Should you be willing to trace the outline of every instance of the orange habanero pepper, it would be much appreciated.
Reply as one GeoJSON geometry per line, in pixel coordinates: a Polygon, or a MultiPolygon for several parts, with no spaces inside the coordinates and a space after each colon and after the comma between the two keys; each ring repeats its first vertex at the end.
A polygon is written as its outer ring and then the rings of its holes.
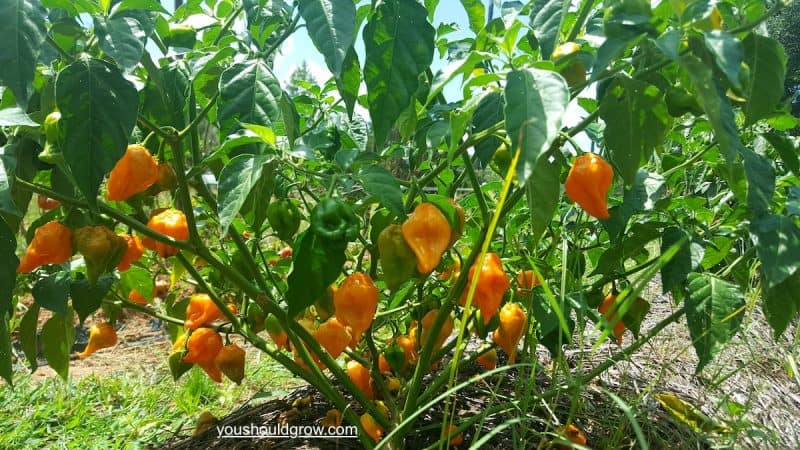
{"type": "Polygon", "coordinates": [[[417,257],[417,269],[422,274],[429,274],[440,263],[442,255],[450,246],[452,235],[452,229],[446,217],[437,206],[431,203],[420,203],[402,225],[402,233],[406,242],[417,257]]]}
{"type": "MultiPolygon", "coordinates": [[[[480,310],[485,324],[488,324],[491,319],[497,312],[505,292],[510,288],[510,280],[505,272],[500,259],[496,253],[486,253],[483,264],[478,276],[478,280],[473,300],[473,306],[477,306],[480,310]]],[[[468,282],[460,300],[461,306],[465,305],[469,287],[472,282],[477,262],[470,268],[468,282]]]]}
{"type": "Polygon", "coordinates": [[[613,179],[613,169],[611,165],[598,155],[593,153],[584,153],[575,159],[565,182],[565,190],[568,197],[580,206],[590,215],[599,219],[605,220],[610,217],[607,205],[606,196],[613,179]]]}
{"type": "Polygon", "coordinates": [[[22,257],[17,269],[17,273],[28,273],[43,265],[50,264],[60,264],[69,261],[73,254],[72,241],[72,233],[71,229],[56,221],[51,221],[37,228],[35,232],[34,237],[28,246],[25,255],[22,257]]]}
{"type": "Polygon", "coordinates": [[[108,323],[94,324],[90,329],[90,334],[88,342],[83,352],[78,353],[78,356],[82,359],[101,349],[112,347],[117,344],[117,335],[113,326],[108,323]]]}
{"type": "Polygon", "coordinates": [[[245,350],[235,344],[230,344],[223,347],[216,356],[214,361],[215,365],[219,367],[224,375],[236,384],[240,384],[244,377],[246,355],[245,350]]]}
{"type": "Polygon", "coordinates": [[[223,314],[213,301],[208,294],[202,293],[191,295],[186,311],[185,326],[188,329],[196,329],[204,325],[223,318],[223,314]]]}
{"type": "Polygon", "coordinates": [[[186,345],[187,351],[186,355],[182,358],[182,362],[193,363],[201,367],[213,381],[222,382],[220,367],[214,362],[223,347],[222,337],[215,331],[208,328],[201,328],[194,331],[188,339],[186,345]]]}
{"type": "Polygon", "coordinates": [[[499,323],[498,327],[493,333],[493,341],[501,347],[509,357],[509,364],[514,364],[516,357],[518,344],[527,327],[527,316],[518,303],[508,303],[500,310],[499,323]]]}
{"type": "Polygon", "coordinates": [[[335,359],[342,353],[352,340],[352,336],[348,328],[339,320],[335,317],[330,317],[315,330],[314,334],[315,338],[324,349],[335,359]]]}
{"type": "MultiPolygon", "coordinates": [[[[185,215],[181,211],[174,209],[167,209],[151,217],[148,223],[148,228],[178,240],[187,240],[189,237],[189,231],[185,215]]],[[[162,257],[167,257],[172,256],[178,253],[178,249],[162,242],[159,242],[149,238],[143,238],[142,242],[145,247],[156,252],[162,257]]]]}
{"type": "Polygon", "coordinates": [[[136,236],[121,234],[119,235],[124,238],[127,244],[127,249],[124,254],[117,267],[120,272],[127,271],[133,263],[137,261],[143,256],[145,249],[140,238],[136,236]]]}
{"type": "Polygon", "coordinates": [[[351,359],[346,365],[346,371],[349,377],[356,387],[364,393],[367,398],[371,400],[375,398],[375,394],[369,369],[364,366],[360,363],[351,359]]]}
{"type": "Polygon", "coordinates": [[[107,186],[107,199],[115,201],[125,201],[134,195],[145,191],[159,179],[159,171],[158,164],[147,149],[140,145],[129,145],[125,153],[112,170],[109,176],[107,186]]]}
{"type": "MultiPolygon", "coordinates": [[[[614,322],[619,307],[615,304],[617,296],[616,294],[609,294],[598,308],[598,310],[609,324],[614,322]]],[[[614,326],[613,333],[617,340],[617,344],[621,346],[626,327],[621,318],[614,326]]]]}
{"type": "Polygon", "coordinates": [[[368,274],[360,272],[355,272],[347,277],[333,295],[333,299],[335,310],[335,316],[344,324],[350,327],[352,336],[351,348],[354,348],[364,331],[368,329],[372,322],[376,312],[379,296],[379,291],[368,274]]]}

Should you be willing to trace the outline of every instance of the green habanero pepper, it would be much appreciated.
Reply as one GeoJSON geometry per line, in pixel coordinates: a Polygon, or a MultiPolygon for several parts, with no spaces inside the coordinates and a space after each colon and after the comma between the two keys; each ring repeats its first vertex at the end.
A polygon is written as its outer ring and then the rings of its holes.
{"type": "Polygon", "coordinates": [[[312,210],[310,219],[312,232],[317,236],[325,240],[330,241],[347,242],[355,240],[358,235],[360,226],[360,220],[349,206],[343,201],[331,198],[324,198],[312,210]]]}
{"type": "Polygon", "coordinates": [[[379,257],[383,272],[383,279],[389,289],[395,290],[417,273],[417,258],[415,254],[406,242],[402,233],[402,226],[395,224],[386,227],[380,234],[378,238],[379,257]]]}
{"type": "Polygon", "coordinates": [[[270,204],[267,210],[267,219],[269,224],[279,238],[287,242],[291,240],[299,228],[302,217],[302,215],[298,208],[288,199],[281,199],[275,201],[270,204]]]}

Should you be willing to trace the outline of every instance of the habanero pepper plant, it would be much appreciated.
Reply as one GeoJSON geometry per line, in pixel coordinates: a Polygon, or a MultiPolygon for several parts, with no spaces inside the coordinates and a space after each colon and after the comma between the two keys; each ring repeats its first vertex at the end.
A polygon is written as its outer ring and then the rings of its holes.
{"type": "MultiPolygon", "coordinates": [[[[113,325],[122,309],[133,309],[162,319],[173,341],[173,354],[163,355],[176,379],[196,364],[217,382],[243,380],[246,351],[264,353],[313,386],[331,403],[332,419],[358,426],[362,445],[401,448],[424,414],[442,400],[451,410],[458,372],[479,361],[486,377],[515,369],[518,380],[533,379],[539,343],[554,355],[553,386],[520,400],[496,400],[492,414],[527,415],[533,403],[578,390],[684,315],[701,370],[739,330],[749,293],[761,292],[759,303],[777,338],[800,312],[800,233],[797,208],[798,144],[783,87],[787,59],[780,44],[756,31],[783,3],[621,0],[567,2],[551,0],[504,3],[502,9],[466,1],[467,23],[431,23],[455,6],[411,0],[191,1],[169,14],[157,1],[0,1],[0,233],[0,374],[10,385],[14,378],[10,336],[17,336],[29,365],[36,369],[39,340],[50,365],[66,379],[74,326],[103,310],[104,323],[94,327],[84,356],[117,343],[113,325]],[[282,44],[303,26],[332,76],[287,94],[273,71],[282,44]],[[598,343],[613,337],[613,356],[584,373],[572,374],[561,353],[590,322],[596,324],[598,343]],[[641,324],[650,307],[640,292],[658,273],[664,290],[678,303],[674,313],[645,328],[641,324]],[[185,297],[154,284],[157,274],[190,281],[196,292],[185,297]],[[37,324],[42,307],[53,312],[39,335],[37,324]],[[28,307],[20,300],[32,291],[34,303],[28,307]]],[[[441,426],[442,446],[479,437],[469,430],[479,417],[446,415],[441,426]]],[[[576,442],[586,444],[584,434],[567,423],[576,442]]],[[[515,436],[529,440],[522,420],[515,436]]]]}

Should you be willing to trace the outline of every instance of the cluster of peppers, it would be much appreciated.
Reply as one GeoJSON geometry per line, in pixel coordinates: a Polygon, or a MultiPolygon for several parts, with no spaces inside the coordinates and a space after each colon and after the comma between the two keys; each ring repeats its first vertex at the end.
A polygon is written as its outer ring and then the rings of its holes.
{"type": "MultiPolygon", "coordinates": [[[[187,307],[184,325],[187,331],[176,340],[173,346],[173,352],[169,358],[170,369],[176,379],[196,364],[215,382],[221,382],[223,374],[233,382],[240,384],[244,377],[246,353],[241,347],[234,343],[223,344],[223,340],[219,333],[213,329],[212,323],[224,318],[224,314],[217,306],[208,294],[199,293],[191,296],[187,307]]],[[[234,305],[228,305],[228,309],[235,311],[234,305]]]]}

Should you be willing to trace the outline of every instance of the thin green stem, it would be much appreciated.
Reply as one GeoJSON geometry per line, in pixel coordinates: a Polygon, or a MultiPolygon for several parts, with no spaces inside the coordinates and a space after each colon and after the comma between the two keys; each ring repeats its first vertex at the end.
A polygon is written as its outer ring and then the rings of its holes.
{"type": "Polygon", "coordinates": [[[592,10],[597,0],[584,0],[578,12],[578,14],[574,24],[569,34],[566,39],[566,42],[570,42],[575,40],[583,27],[585,22],[592,10]]]}
{"type": "Polygon", "coordinates": [[[220,41],[231,27],[238,16],[244,9],[244,5],[242,2],[233,12],[229,14],[222,26],[218,35],[217,35],[212,43],[212,47],[218,45],[220,41]]]}
{"type": "Polygon", "coordinates": [[[491,214],[484,194],[479,181],[476,175],[472,162],[472,160],[468,153],[465,153],[461,155],[465,165],[465,172],[472,185],[473,191],[476,197],[483,222],[486,223],[491,219],[491,214]]]}

